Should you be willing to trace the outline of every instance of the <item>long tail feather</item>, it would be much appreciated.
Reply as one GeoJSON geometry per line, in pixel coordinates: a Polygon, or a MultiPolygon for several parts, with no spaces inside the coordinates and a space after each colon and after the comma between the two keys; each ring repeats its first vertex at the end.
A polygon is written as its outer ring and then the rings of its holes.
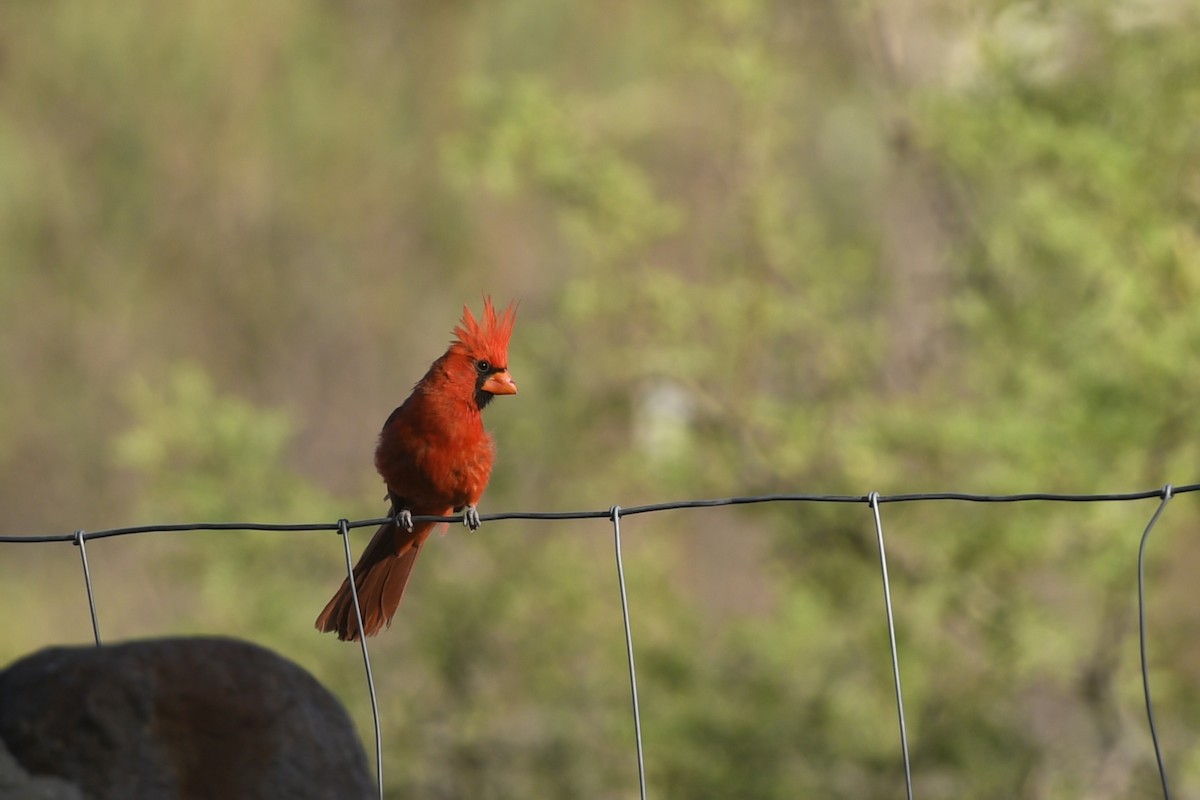
{"type": "MultiPolygon", "coordinates": [[[[379,528],[363,552],[353,570],[365,634],[371,637],[390,624],[398,608],[420,549],[436,523],[417,523],[411,533],[389,521],[379,528]]],[[[349,582],[346,578],[314,623],[321,632],[336,632],[340,640],[353,641],[358,639],[359,633],[349,582]]]]}

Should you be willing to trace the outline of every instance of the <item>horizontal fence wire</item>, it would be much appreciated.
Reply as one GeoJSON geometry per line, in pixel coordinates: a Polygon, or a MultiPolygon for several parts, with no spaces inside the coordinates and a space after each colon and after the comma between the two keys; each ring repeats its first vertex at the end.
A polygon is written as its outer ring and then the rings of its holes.
{"type": "MultiPolygon", "coordinates": [[[[1173,496],[1200,491],[1200,483],[1133,492],[1076,494],[1042,492],[1015,494],[987,494],[940,492],[882,495],[874,491],[864,495],[775,494],[674,501],[626,507],[614,505],[602,510],[547,512],[506,512],[480,515],[480,521],[527,520],[555,521],[605,519],[612,524],[630,682],[640,795],[645,800],[647,789],[629,608],[621,549],[620,518],[676,510],[774,503],[825,503],[866,505],[871,512],[878,546],[907,799],[914,798],[892,604],[880,509],[882,504],[924,502],[1015,503],[1035,502],[1070,503],[1123,502],[1158,498],[1160,502],[1142,534],[1137,557],[1137,581],[1141,666],[1146,712],[1164,800],[1170,800],[1166,769],[1160,747],[1151,698],[1146,642],[1144,571],[1145,550],[1150,534],[1173,496]]],[[[86,541],[136,534],[206,531],[256,531],[279,532],[335,531],[341,534],[356,617],[362,631],[361,615],[353,575],[349,535],[351,529],[374,527],[397,520],[389,516],[367,519],[309,523],[203,522],[131,526],[90,531],[78,530],[68,533],[32,535],[0,535],[0,544],[70,542],[79,547],[95,642],[100,647],[101,637],[86,549],[86,541]]],[[[373,715],[379,797],[384,797],[382,729],[366,638],[359,636],[373,715]]],[[[411,516],[414,522],[460,522],[461,517],[411,516]]]]}
{"type": "MultiPolygon", "coordinates": [[[[90,540],[135,534],[198,531],[270,531],[277,532],[338,531],[340,522],[308,523],[207,522],[146,525],[42,535],[0,535],[0,543],[74,542],[79,534],[90,540]]],[[[1042,493],[1006,494],[982,494],[947,492],[877,495],[874,500],[880,504],[932,501],[957,501],[977,503],[1015,503],[1037,501],[1075,503],[1132,501],[1163,497],[1164,488],[1136,492],[1091,494],[1042,493]]],[[[636,506],[621,506],[621,517],[684,509],[775,503],[832,503],[869,505],[873,493],[862,495],[777,494],[673,501],[636,506]]],[[[505,512],[479,515],[480,521],[523,520],[561,520],[610,519],[611,508],[596,510],[541,512],[505,512]]],[[[390,516],[347,521],[348,529],[375,527],[393,520],[390,516]]],[[[423,516],[413,515],[411,521],[459,523],[462,517],[423,516]]],[[[1200,491],[1200,483],[1171,487],[1174,495],[1200,491]]]]}

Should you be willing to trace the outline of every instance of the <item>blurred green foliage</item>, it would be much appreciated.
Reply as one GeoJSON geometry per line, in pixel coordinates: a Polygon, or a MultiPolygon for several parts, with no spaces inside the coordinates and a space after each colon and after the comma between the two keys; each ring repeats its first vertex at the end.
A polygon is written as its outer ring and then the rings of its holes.
{"type": "MultiPolygon", "coordinates": [[[[1109,3],[785,3],[762,0],[632,3],[134,3],[0,3],[0,500],[6,534],[193,520],[330,521],[384,513],[370,456],[377,427],[444,345],[461,305],[486,292],[523,301],[510,362],[522,393],[488,408],[500,455],[484,510],[589,508],[675,498],[763,492],[1114,491],[1196,481],[1200,271],[1199,7],[1192,0],[1109,3]]],[[[902,779],[873,529],[861,506],[780,505],[629,518],[624,525],[651,795],[691,798],[895,797],[902,779]]],[[[1134,560],[1148,504],[884,507],[917,795],[926,798],[1158,797],[1137,668],[1134,560]]],[[[472,537],[455,530],[428,549],[395,626],[374,643],[390,797],[628,797],[637,780],[608,523],[585,523],[492,523],[472,537]]],[[[336,534],[223,533],[126,537],[88,546],[106,638],[204,632],[246,636],[298,660],[333,688],[371,731],[357,650],[316,635],[310,624],[344,570],[336,534]]],[[[1178,498],[1150,544],[1150,656],[1166,758],[1179,797],[1199,797],[1200,615],[1190,577],[1200,561],[1194,502],[1178,498]]],[[[62,548],[6,546],[0,554],[2,658],[91,636],[75,555],[62,548]]]]}

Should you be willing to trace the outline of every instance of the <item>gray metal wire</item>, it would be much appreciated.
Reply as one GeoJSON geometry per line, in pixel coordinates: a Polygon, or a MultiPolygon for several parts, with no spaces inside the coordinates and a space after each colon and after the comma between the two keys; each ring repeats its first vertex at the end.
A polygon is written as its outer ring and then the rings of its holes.
{"type": "MultiPolygon", "coordinates": [[[[978,503],[1053,502],[1116,502],[1160,498],[1160,504],[1143,532],[1138,558],[1139,634],[1143,685],[1152,742],[1158,764],[1164,800],[1171,800],[1154,718],[1147,663],[1144,588],[1144,559],[1146,544],[1168,501],[1176,495],[1200,491],[1200,482],[1176,487],[1169,484],[1160,489],[1121,493],[1085,494],[1041,493],[994,495],[950,492],[886,495],[871,492],[867,495],[778,494],[664,502],[623,508],[615,505],[606,510],[551,512],[511,512],[481,515],[481,521],[510,520],[574,520],[608,518],[612,523],[630,677],[641,799],[646,799],[645,766],[628,602],[621,549],[620,517],[682,509],[765,503],[816,503],[867,504],[873,513],[881,568],[908,800],[912,800],[913,791],[892,604],[879,506],[884,503],[935,501],[958,501],[978,503]]],[[[379,526],[393,518],[386,517],[350,521],[343,518],[336,523],[265,523],[243,522],[211,523],[205,522],[133,526],[95,531],[36,535],[0,535],[0,543],[74,542],[80,551],[96,645],[101,643],[91,576],[86,553],[86,540],[145,533],[200,531],[338,531],[342,536],[348,577],[360,632],[363,626],[357,590],[353,578],[353,561],[348,532],[355,528],[379,526]]],[[[370,696],[375,732],[377,778],[381,800],[383,796],[382,736],[378,702],[365,637],[359,637],[370,696]]],[[[460,517],[414,516],[416,522],[460,522],[460,517]]]]}
{"type": "Polygon", "coordinates": [[[86,551],[86,533],[82,530],[77,530],[74,535],[74,542],[80,552],[91,620],[95,642],[98,647],[102,645],[90,571],[86,551]]]}
{"type": "MultiPolygon", "coordinates": [[[[1161,497],[1162,489],[1136,492],[1095,494],[1035,493],[994,495],[948,492],[879,495],[877,503],[936,501],[959,501],[979,503],[1010,503],[1035,501],[1058,502],[1098,502],[1131,501],[1161,497]]],[[[339,524],[323,522],[313,523],[198,522],[132,526],[92,531],[87,534],[89,540],[144,533],[203,531],[270,531],[274,532],[337,531],[339,524]]],[[[621,515],[626,516],[682,509],[766,503],[822,503],[867,504],[870,498],[865,495],[771,494],[763,495],[674,501],[621,508],[621,515]]],[[[552,512],[506,512],[480,515],[480,521],[519,520],[573,520],[610,518],[612,509],[552,512]]],[[[69,542],[75,539],[74,533],[49,534],[0,535],[0,543],[20,543],[69,542]]],[[[396,519],[392,516],[349,521],[348,528],[375,527],[396,519]]],[[[434,522],[461,523],[461,516],[444,517],[419,515],[411,518],[413,522],[434,522]]],[[[1173,495],[1200,491],[1200,483],[1174,487],[1173,495]]]]}
{"type": "Polygon", "coordinates": [[[1150,690],[1146,637],[1144,582],[1144,561],[1146,545],[1150,534],[1174,493],[1173,487],[1167,483],[1161,491],[1162,499],[1144,530],[1139,546],[1137,583],[1138,589],[1139,639],[1141,669],[1145,703],[1150,733],[1157,764],[1164,800],[1171,800],[1167,776],[1156,727],[1150,690]]]}
{"type": "Polygon", "coordinates": [[[620,517],[621,507],[614,504],[610,511],[614,534],[615,556],[623,617],[631,691],[632,714],[634,723],[640,795],[641,800],[646,800],[647,792],[638,693],[633,645],[621,547],[620,517]]]}
{"type": "Polygon", "coordinates": [[[906,795],[909,800],[913,798],[912,778],[899,665],[892,604],[882,523],[879,508],[879,495],[876,491],[868,494],[868,503],[873,514],[882,576],[888,632],[900,737],[905,777],[906,795]]]}
{"type": "Polygon", "coordinates": [[[364,628],[361,610],[353,570],[353,558],[349,542],[349,521],[343,518],[338,521],[337,528],[343,542],[348,580],[359,633],[359,639],[367,681],[373,718],[375,738],[377,783],[380,800],[384,800],[382,733],[377,696],[370,661],[366,635],[362,634],[364,628]]]}

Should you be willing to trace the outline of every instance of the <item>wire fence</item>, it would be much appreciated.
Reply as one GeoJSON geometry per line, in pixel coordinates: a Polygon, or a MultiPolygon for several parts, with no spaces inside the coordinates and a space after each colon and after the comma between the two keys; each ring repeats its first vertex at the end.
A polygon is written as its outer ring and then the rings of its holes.
{"type": "MultiPolygon", "coordinates": [[[[913,800],[914,794],[901,678],[881,509],[883,504],[922,502],[1018,503],[1035,502],[1070,503],[1126,502],[1158,498],[1159,502],[1141,535],[1137,560],[1137,580],[1140,665],[1147,719],[1164,800],[1171,800],[1169,784],[1155,721],[1148,666],[1146,641],[1144,560],[1148,539],[1171,499],[1177,495],[1200,491],[1200,484],[1177,486],[1168,484],[1158,489],[1125,493],[1089,494],[1038,493],[994,495],[948,492],[884,495],[874,492],[863,495],[778,494],[678,501],[626,507],[614,505],[605,510],[554,512],[510,512],[480,515],[481,521],[524,520],[557,521],[591,519],[610,519],[613,532],[615,562],[624,629],[640,799],[647,800],[647,787],[633,641],[621,543],[621,518],[630,516],[696,508],[775,503],[832,503],[865,505],[871,513],[879,557],[906,797],[913,800]]],[[[94,638],[98,647],[102,642],[87,552],[87,541],[143,533],[202,531],[337,531],[342,539],[346,568],[359,630],[364,627],[353,576],[353,560],[349,530],[382,525],[392,518],[382,517],[352,521],[344,519],[329,523],[276,524],[243,522],[148,525],[47,535],[0,535],[0,543],[72,542],[79,549],[94,638]]],[[[382,731],[378,703],[366,637],[359,637],[374,726],[376,777],[380,799],[384,792],[382,731]]],[[[459,517],[413,516],[414,522],[459,522],[459,517]]]]}

